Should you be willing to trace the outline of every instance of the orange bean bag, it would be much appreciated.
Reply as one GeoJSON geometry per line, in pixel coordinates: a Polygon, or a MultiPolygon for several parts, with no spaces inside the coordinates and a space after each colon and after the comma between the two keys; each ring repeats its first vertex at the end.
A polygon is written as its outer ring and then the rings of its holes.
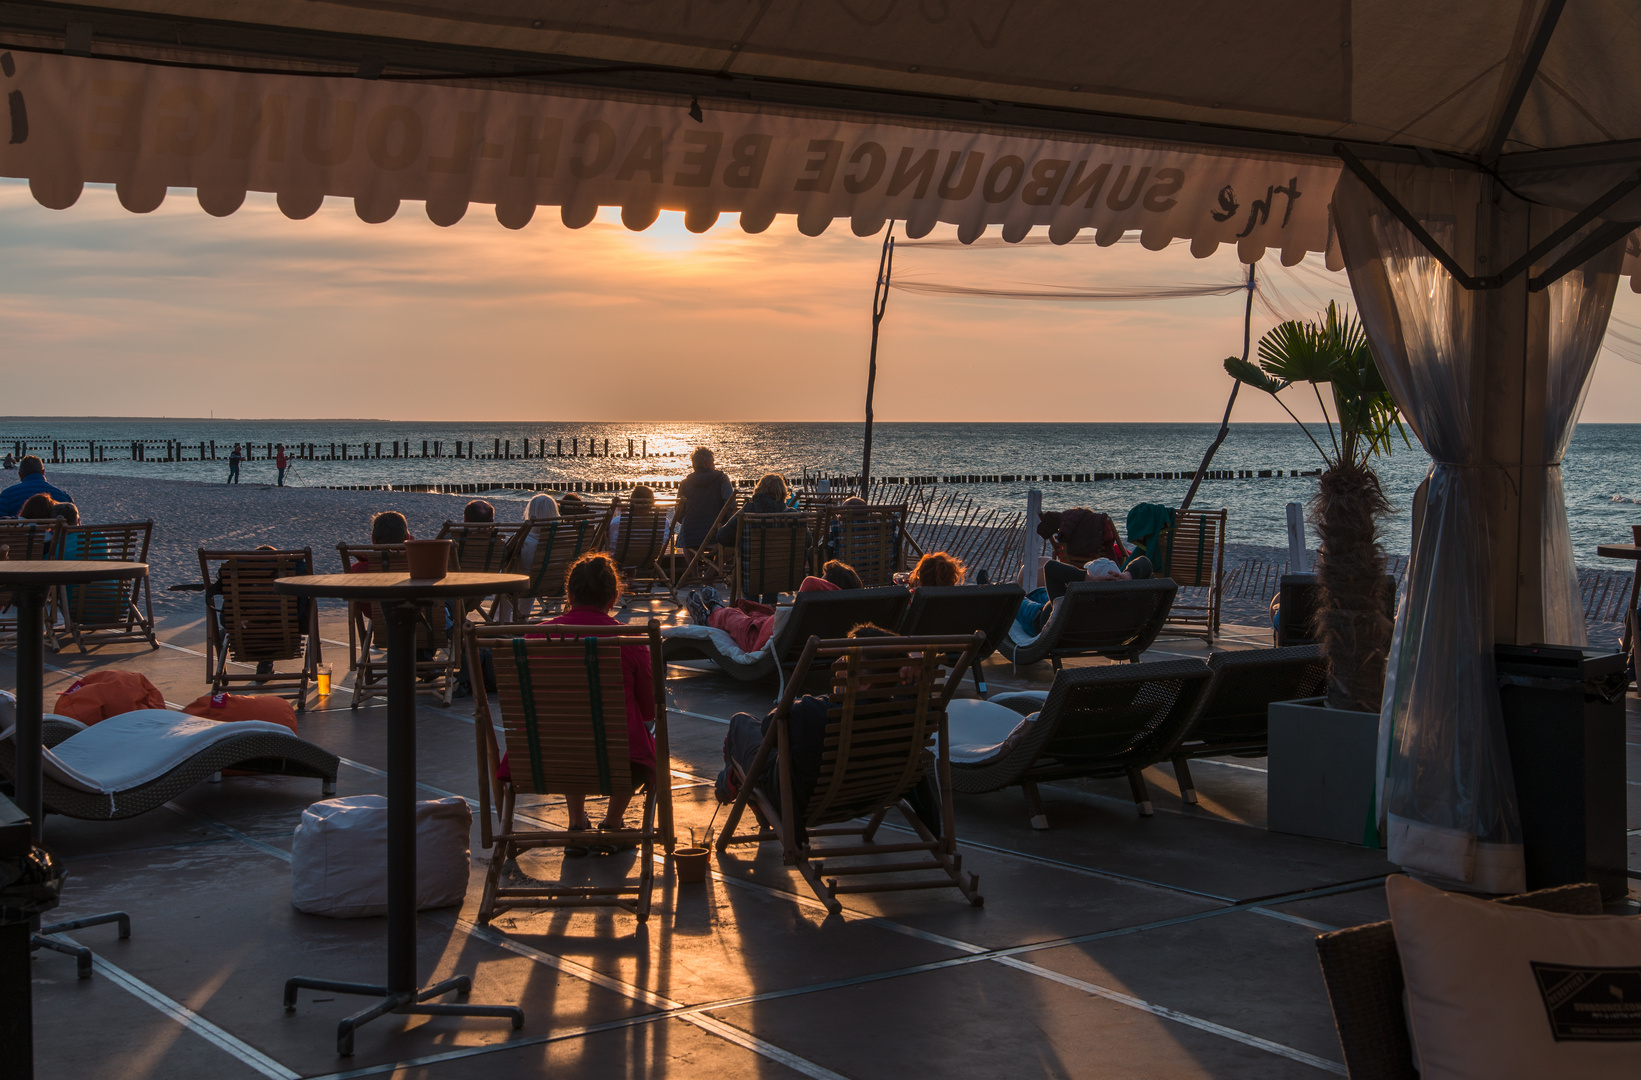
{"type": "Polygon", "coordinates": [[[291,703],[285,699],[270,695],[235,695],[224,692],[201,696],[183,709],[188,714],[215,721],[263,721],[282,725],[297,734],[297,718],[291,703]]]}
{"type": "Polygon", "coordinates": [[[58,697],[52,712],[91,725],[120,714],[141,709],[165,709],[164,697],[147,678],[138,672],[107,670],[89,673],[79,679],[58,697]]]}

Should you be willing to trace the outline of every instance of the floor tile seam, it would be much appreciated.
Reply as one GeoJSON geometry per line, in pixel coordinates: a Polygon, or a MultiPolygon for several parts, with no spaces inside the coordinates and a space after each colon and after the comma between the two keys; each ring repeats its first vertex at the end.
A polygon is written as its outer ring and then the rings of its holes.
{"type": "Polygon", "coordinates": [[[226,837],[237,841],[265,854],[287,863],[292,862],[292,853],[252,836],[227,824],[199,814],[172,801],[164,804],[164,808],[186,819],[221,833],[226,837]]]}
{"type": "MultiPolygon", "coordinates": [[[[93,951],[92,961],[95,972],[181,1025],[187,1030],[227,1053],[271,1080],[300,1080],[301,1074],[254,1047],[101,956],[93,951]]],[[[54,939],[77,945],[81,944],[66,935],[53,935],[54,939]]]]}

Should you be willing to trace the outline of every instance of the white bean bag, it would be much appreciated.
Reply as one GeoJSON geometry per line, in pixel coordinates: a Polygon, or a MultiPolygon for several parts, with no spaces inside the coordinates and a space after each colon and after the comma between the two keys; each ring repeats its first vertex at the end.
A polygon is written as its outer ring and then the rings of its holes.
{"type": "MultiPolygon", "coordinates": [[[[340,918],[377,916],[387,912],[387,799],[380,795],[361,795],[312,803],[304,812],[294,834],[291,867],[293,906],[304,913],[340,918]]],[[[418,910],[459,905],[465,897],[469,875],[469,838],[473,813],[463,798],[449,797],[416,803],[417,856],[416,869],[418,910]]]]}

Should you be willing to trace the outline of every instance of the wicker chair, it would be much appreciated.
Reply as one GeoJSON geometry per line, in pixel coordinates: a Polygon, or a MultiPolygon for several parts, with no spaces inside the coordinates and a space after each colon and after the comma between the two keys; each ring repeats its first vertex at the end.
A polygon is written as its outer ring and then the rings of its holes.
{"type": "Polygon", "coordinates": [[[477,670],[480,650],[489,648],[495,657],[496,685],[510,774],[505,780],[497,775],[501,759],[483,680],[473,680],[481,842],[491,854],[477,917],[485,925],[497,914],[517,908],[619,907],[647,921],[653,884],[653,848],[659,841],[669,852],[674,845],[664,679],[658,623],[652,619],[646,626],[563,626],[561,635],[536,626],[482,626],[469,635],[470,664],[477,670]],[[655,697],[656,783],[646,785],[640,828],[603,832],[519,826],[515,818],[519,795],[610,795],[635,791],[629,763],[621,649],[635,645],[649,648],[655,697]],[[569,885],[561,881],[515,886],[502,884],[503,869],[523,852],[539,848],[628,842],[640,846],[637,880],[610,886],[569,885]]]}
{"type": "MultiPolygon", "coordinates": [[[[437,695],[446,706],[452,700],[460,666],[461,638],[466,619],[453,617],[452,609],[440,603],[426,608],[416,632],[418,692],[437,695]]],[[[385,650],[385,627],[379,627],[375,605],[368,601],[348,601],[349,665],[354,674],[354,690],[350,708],[357,709],[374,697],[387,697],[387,660],[385,650]]],[[[358,561],[364,564],[360,572],[396,572],[408,567],[405,544],[355,545],[340,542],[337,546],[344,574],[358,561]]]]}
{"type": "Polygon", "coordinates": [[[205,594],[206,620],[206,674],[213,694],[237,688],[240,692],[276,694],[293,698],[297,712],[305,709],[306,693],[322,659],[316,604],[275,592],[274,583],[279,578],[311,574],[315,565],[310,548],[288,550],[222,551],[199,550],[201,580],[208,583],[205,594]],[[251,666],[294,661],[301,660],[298,670],[265,674],[229,671],[229,663],[251,666]],[[213,594],[221,596],[221,608],[216,607],[213,594]]]}
{"type": "Polygon", "coordinates": [[[821,902],[833,913],[841,912],[840,893],[955,887],[975,906],[983,904],[976,877],[962,870],[948,772],[945,710],[965,669],[981,645],[980,634],[967,637],[881,638],[829,640],[808,639],[748,774],[740,777],[740,789],[716,846],[721,854],[734,843],[779,841],[786,865],[795,865],[821,902]],[[792,750],[788,720],[793,702],[816,670],[831,677],[831,690],[822,763],[807,805],[800,811],[793,805],[792,750]],[[906,801],[929,767],[937,769],[942,833],[937,839],[906,801]],[[884,844],[874,843],[875,833],[890,808],[898,809],[918,839],[884,844]],[[735,831],[752,799],[769,827],[742,836],[735,831]],[[922,860],[839,864],[831,860],[870,855],[904,855],[923,852],[922,860]],[[772,755],[778,760],[779,794],[767,792],[759,781],[772,755]],[[858,837],[857,843],[816,845],[817,838],[858,837]],[[866,876],[862,883],[839,883],[838,877],[866,876]],[[929,871],[934,874],[909,880],[903,875],[929,871]],[[910,684],[903,681],[908,668],[916,674],[910,684]],[[895,881],[871,876],[895,872],[895,881]]]}
{"type": "MultiPolygon", "coordinates": [[[[1391,921],[1382,921],[1320,935],[1315,942],[1350,1080],[1418,1080],[1403,1002],[1404,980],[1391,921]]],[[[1576,915],[1594,915],[1603,913],[1599,887],[1592,882],[1551,888],[1499,899],[1500,903],[1576,915]]]]}
{"type": "MultiPolygon", "coordinates": [[[[58,605],[63,627],[57,632],[58,647],[70,640],[84,652],[89,645],[138,640],[147,641],[152,649],[160,648],[155,635],[149,578],[145,577],[124,581],[62,586],[58,590],[58,605]]],[[[146,562],[153,525],[152,521],[114,524],[63,526],[53,556],[60,560],[101,560],[146,562]]]]}
{"type": "Polygon", "coordinates": [[[905,636],[921,636],[983,633],[984,641],[971,666],[978,693],[983,697],[988,693],[981,665],[1008,637],[1024,594],[1019,585],[1010,583],[972,586],[923,586],[915,590],[907,610],[899,625],[899,632],[905,636]]]}
{"type": "Polygon", "coordinates": [[[1135,581],[1076,582],[1068,586],[1066,594],[1055,602],[1048,624],[1034,637],[1025,637],[1016,624],[999,643],[1000,651],[1018,667],[1049,659],[1057,672],[1066,657],[1100,656],[1137,663],[1142,653],[1151,646],[1167,619],[1177,591],[1176,583],[1165,578],[1135,581]]]}

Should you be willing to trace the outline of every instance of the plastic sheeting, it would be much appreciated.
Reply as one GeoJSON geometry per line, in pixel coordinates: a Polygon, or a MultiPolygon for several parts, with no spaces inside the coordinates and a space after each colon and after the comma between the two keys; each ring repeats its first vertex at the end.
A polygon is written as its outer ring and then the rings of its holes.
{"type": "MultiPolygon", "coordinates": [[[[1382,374],[1411,427],[1433,460],[1424,523],[1409,567],[1407,592],[1398,617],[1380,726],[1389,743],[1385,802],[1390,860],[1405,867],[1494,892],[1520,892],[1525,886],[1521,833],[1494,670],[1493,582],[1479,433],[1472,415],[1473,388],[1482,366],[1475,345],[1477,294],[1465,291],[1396,218],[1351,174],[1335,189],[1333,206],[1355,298],[1382,374]]],[[[1476,208],[1483,197],[1478,177],[1404,166],[1380,174],[1447,250],[1473,265],[1476,208]]]]}

